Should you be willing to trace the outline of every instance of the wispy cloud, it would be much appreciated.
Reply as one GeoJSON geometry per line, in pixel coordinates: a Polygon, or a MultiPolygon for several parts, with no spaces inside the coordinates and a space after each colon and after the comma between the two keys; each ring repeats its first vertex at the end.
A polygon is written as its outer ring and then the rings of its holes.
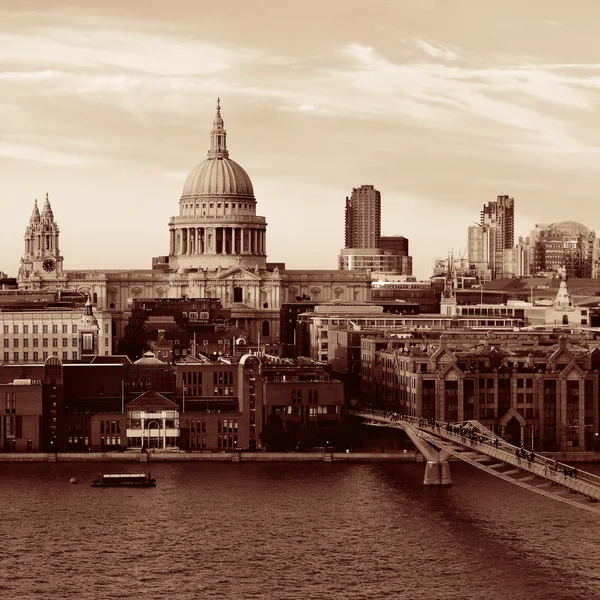
{"type": "Polygon", "coordinates": [[[444,59],[449,61],[456,60],[459,56],[458,52],[448,47],[421,39],[416,39],[415,44],[422,50],[431,57],[444,59]]]}
{"type": "Polygon", "coordinates": [[[106,166],[103,160],[99,157],[87,156],[80,152],[72,153],[50,148],[44,148],[37,143],[33,144],[27,144],[0,140],[0,158],[5,159],[14,159],[35,162],[53,166],[68,167],[93,167],[97,168],[106,166]]]}

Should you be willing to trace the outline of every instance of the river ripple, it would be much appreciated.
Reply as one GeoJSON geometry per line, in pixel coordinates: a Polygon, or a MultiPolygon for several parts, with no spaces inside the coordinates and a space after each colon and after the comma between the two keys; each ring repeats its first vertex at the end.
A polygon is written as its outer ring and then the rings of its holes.
{"type": "MultiPolygon", "coordinates": [[[[95,489],[88,486],[100,465],[62,464],[0,464],[0,598],[152,599],[372,599],[376,598],[521,600],[588,599],[599,596],[600,517],[538,496],[461,464],[451,465],[454,485],[448,488],[422,486],[423,464],[281,464],[157,464],[150,467],[159,484],[155,489],[95,489]],[[68,485],[73,475],[86,484],[68,485]]],[[[102,464],[103,471],[127,472],[131,466],[102,464]]]]}

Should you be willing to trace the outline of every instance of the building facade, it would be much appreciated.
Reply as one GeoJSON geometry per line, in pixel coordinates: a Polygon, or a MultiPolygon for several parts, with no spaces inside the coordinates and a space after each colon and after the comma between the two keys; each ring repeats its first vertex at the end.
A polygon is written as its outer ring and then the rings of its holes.
{"type": "Polygon", "coordinates": [[[369,397],[376,405],[408,415],[442,421],[459,422],[475,419],[514,444],[547,451],[580,451],[597,449],[596,433],[599,425],[599,398],[598,365],[600,350],[579,344],[568,344],[564,337],[552,347],[535,347],[521,342],[510,346],[505,341],[502,346],[490,344],[486,339],[470,347],[450,350],[442,337],[437,347],[380,350],[374,365],[365,364],[362,375],[365,389],[371,392],[369,397]]]}
{"type": "Polygon", "coordinates": [[[89,302],[86,307],[56,307],[32,304],[28,306],[22,305],[5,306],[0,307],[0,344],[2,348],[2,358],[4,363],[43,363],[50,355],[65,360],[78,360],[86,356],[107,355],[112,354],[112,324],[110,314],[106,311],[94,309],[89,302]]]}

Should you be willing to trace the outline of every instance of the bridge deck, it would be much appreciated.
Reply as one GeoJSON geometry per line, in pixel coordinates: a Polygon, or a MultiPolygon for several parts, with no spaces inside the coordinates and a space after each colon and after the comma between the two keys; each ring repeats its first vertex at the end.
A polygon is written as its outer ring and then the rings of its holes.
{"type": "Polygon", "coordinates": [[[459,424],[451,424],[440,422],[431,423],[424,419],[404,416],[382,411],[357,410],[350,413],[366,420],[382,425],[404,429],[409,428],[429,444],[477,468],[511,483],[547,497],[600,514],[600,477],[573,467],[536,454],[532,461],[516,455],[521,449],[510,444],[476,421],[471,421],[459,424]],[[488,461],[494,464],[488,465],[488,461]]]}

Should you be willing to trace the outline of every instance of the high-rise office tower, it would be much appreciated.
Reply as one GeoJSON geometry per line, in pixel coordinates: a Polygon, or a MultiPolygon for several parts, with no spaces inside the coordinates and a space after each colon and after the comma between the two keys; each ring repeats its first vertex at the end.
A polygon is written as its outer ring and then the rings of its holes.
{"type": "Polygon", "coordinates": [[[371,185],[364,185],[359,188],[354,188],[350,197],[346,199],[345,234],[345,248],[367,248],[374,249],[379,247],[379,241],[381,230],[381,193],[371,185]]]}
{"type": "Polygon", "coordinates": [[[505,251],[514,248],[514,199],[508,196],[498,196],[496,200],[484,205],[480,215],[480,225],[469,227],[469,261],[475,271],[480,273],[483,279],[496,279],[514,275],[505,265],[505,251]]]}
{"type": "Polygon", "coordinates": [[[364,185],[359,188],[354,188],[350,197],[346,197],[345,230],[345,248],[340,251],[338,266],[340,270],[369,271],[373,273],[390,273],[402,275],[412,275],[412,258],[408,254],[408,240],[401,236],[393,236],[381,237],[381,193],[371,185],[364,185]]]}

